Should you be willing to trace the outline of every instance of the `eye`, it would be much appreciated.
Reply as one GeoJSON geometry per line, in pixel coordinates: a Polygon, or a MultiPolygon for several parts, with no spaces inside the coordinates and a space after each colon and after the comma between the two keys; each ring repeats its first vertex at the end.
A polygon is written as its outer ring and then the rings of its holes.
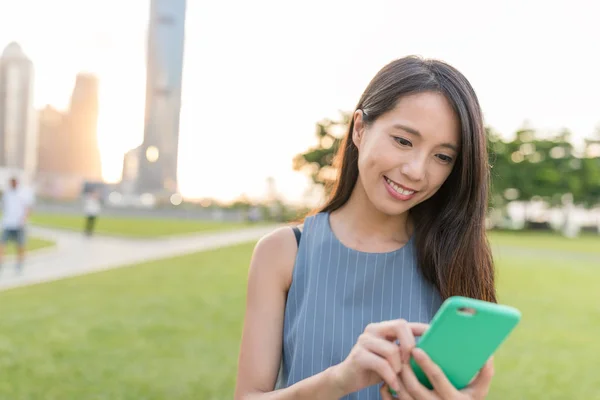
{"type": "Polygon", "coordinates": [[[394,140],[401,145],[404,146],[412,147],[412,143],[408,140],[401,137],[394,137],[394,140]]]}
{"type": "Polygon", "coordinates": [[[442,154],[437,154],[436,157],[441,161],[446,164],[448,164],[452,163],[453,159],[452,157],[442,154]]]}

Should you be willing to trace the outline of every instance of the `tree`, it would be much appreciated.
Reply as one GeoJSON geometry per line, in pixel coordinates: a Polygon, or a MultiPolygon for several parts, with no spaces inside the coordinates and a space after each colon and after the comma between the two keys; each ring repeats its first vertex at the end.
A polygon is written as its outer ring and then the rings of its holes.
{"type": "Polygon", "coordinates": [[[490,127],[486,127],[486,132],[490,166],[491,182],[490,206],[500,208],[508,201],[516,199],[520,194],[515,187],[513,176],[514,172],[511,161],[511,156],[515,150],[512,143],[503,141],[500,135],[490,127]]]}
{"type": "Polygon", "coordinates": [[[584,202],[586,206],[592,207],[600,204],[600,124],[596,129],[594,134],[591,139],[585,140],[584,156],[582,159],[582,165],[581,172],[584,184],[583,189],[585,196],[584,202]]]}
{"type": "Polygon", "coordinates": [[[494,197],[503,197],[508,201],[516,200],[529,201],[535,198],[541,198],[552,204],[558,205],[563,194],[572,193],[575,203],[585,203],[588,192],[585,182],[589,180],[586,175],[582,173],[583,168],[589,169],[588,163],[584,163],[576,154],[570,140],[572,134],[566,129],[561,130],[558,134],[550,138],[540,138],[536,131],[530,128],[523,128],[516,132],[515,140],[505,142],[492,135],[487,135],[491,142],[492,162],[492,173],[494,197]]]}
{"type": "Polygon", "coordinates": [[[312,147],[305,152],[297,155],[294,159],[293,164],[294,170],[303,171],[309,174],[315,184],[329,188],[336,178],[336,170],[333,165],[334,158],[342,142],[351,120],[352,114],[347,112],[340,112],[340,116],[337,120],[325,119],[317,123],[315,132],[318,142],[316,146],[312,147]]]}

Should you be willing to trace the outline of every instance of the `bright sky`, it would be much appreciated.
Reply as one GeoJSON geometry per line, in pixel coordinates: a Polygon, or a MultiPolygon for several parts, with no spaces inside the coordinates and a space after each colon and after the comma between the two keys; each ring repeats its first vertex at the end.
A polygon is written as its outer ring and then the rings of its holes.
{"type": "MultiPolygon", "coordinates": [[[[254,197],[264,194],[267,176],[275,177],[279,191],[289,199],[300,199],[309,181],[301,174],[292,171],[292,157],[314,143],[314,123],[322,118],[354,107],[369,80],[387,62],[410,53],[446,60],[461,70],[475,86],[488,123],[508,136],[527,120],[537,129],[571,128],[577,141],[589,136],[600,121],[600,54],[598,50],[600,5],[592,1],[463,1],[307,0],[300,2],[257,0],[206,1],[188,0],[182,117],[180,139],[180,187],[184,196],[232,199],[243,193],[254,197]]],[[[36,65],[36,106],[48,103],[65,108],[72,89],[75,74],[82,70],[97,73],[101,81],[101,101],[99,136],[106,180],[115,181],[120,178],[123,152],[141,143],[143,131],[146,31],[149,0],[0,0],[0,47],[16,39],[36,65]]]]}

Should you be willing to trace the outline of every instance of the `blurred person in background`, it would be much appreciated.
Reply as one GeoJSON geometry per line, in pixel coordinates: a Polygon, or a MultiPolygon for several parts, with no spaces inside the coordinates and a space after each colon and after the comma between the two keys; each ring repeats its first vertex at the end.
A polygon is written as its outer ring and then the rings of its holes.
{"type": "Polygon", "coordinates": [[[100,195],[98,189],[91,189],[84,193],[83,204],[83,209],[85,217],[85,221],[84,234],[89,237],[93,235],[96,223],[102,207],[100,195]]]}
{"type": "Polygon", "coordinates": [[[9,187],[2,193],[2,234],[0,242],[0,269],[2,266],[2,260],[7,242],[14,242],[17,248],[16,269],[18,274],[22,273],[25,255],[26,237],[26,227],[31,211],[33,201],[30,195],[19,186],[19,182],[17,177],[12,177],[9,182],[9,187]]]}

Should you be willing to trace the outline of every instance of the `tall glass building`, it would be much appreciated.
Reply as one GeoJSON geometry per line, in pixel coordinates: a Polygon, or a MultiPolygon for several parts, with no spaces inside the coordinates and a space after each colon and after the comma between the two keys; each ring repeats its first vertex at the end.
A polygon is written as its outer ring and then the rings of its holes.
{"type": "Polygon", "coordinates": [[[135,186],[138,193],[150,193],[156,195],[168,195],[178,191],[177,180],[178,145],[184,46],[184,38],[186,7],[186,0],[151,0],[151,6],[148,35],[146,95],[144,140],[139,152],[138,172],[135,186]]]}
{"type": "Polygon", "coordinates": [[[34,72],[32,63],[18,44],[13,42],[6,47],[0,57],[0,167],[22,172],[31,177],[35,172],[37,160],[37,130],[35,126],[35,112],[33,106],[33,86],[34,72]]]}

